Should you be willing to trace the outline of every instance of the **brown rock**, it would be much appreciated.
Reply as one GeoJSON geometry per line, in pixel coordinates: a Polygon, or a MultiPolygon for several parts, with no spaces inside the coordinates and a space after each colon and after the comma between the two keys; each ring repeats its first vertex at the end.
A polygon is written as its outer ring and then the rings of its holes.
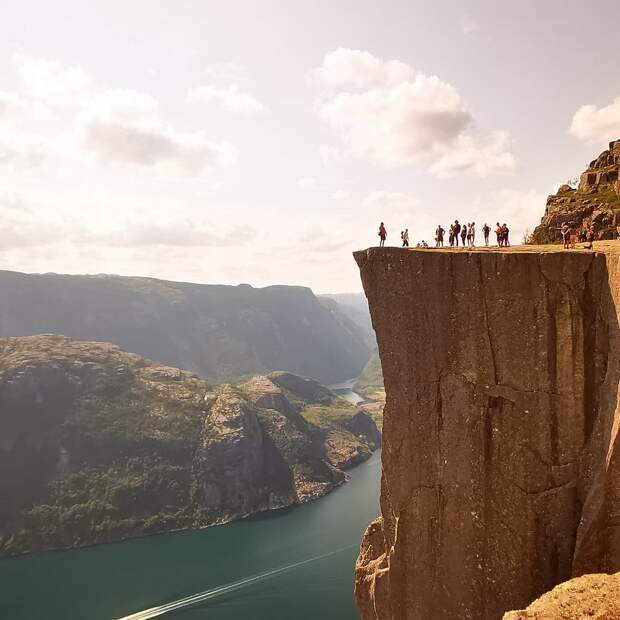
{"type": "Polygon", "coordinates": [[[456,251],[372,249],[356,254],[378,341],[387,397],[383,431],[381,518],[366,532],[356,569],[356,596],[363,620],[499,619],[506,610],[522,608],[545,591],[577,574],[620,570],[620,452],[618,402],[620,367],[620,331],[618,327],[620,249],[614,245],[596,253],[563,252],[529,246],[508,251],[456,251]]]}
{"type": "Polygon", "coordinates": [[[594,620],[617,620],[620,616],[620,572],[613,575],[598,574],[586,575],[563,583],[541,597],[524,610],[514,611],[505,614],[502,620],[582,620],[586,618],[594,620]]]}
{"type": "Polygon", "coordinates": [[[620,140],[609,143],[609,149],[600,154],[598,158],[594,160],[580,177],[579,186],[576,190],[565,184],[558,189],[557,193],[548,197],[545,212],[540,224],[535,230],[532,236],[533,243],[551,243],[560,241],[560,228],[563,222],[572,221],[577,227],[594,225],[600,239],[612,239],[616,237],[616,213],[620,208],[620,140]]]}

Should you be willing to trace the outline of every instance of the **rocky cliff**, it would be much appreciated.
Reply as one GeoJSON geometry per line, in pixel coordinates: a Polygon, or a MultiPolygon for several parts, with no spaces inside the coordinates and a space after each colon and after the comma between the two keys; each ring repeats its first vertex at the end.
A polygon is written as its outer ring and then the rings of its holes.
{"type": "Polygon", "coordinates": [[[515,611],[505,614],[503,620],[615,620],[620,617],[620,572],[613,575],[601,574],[587,575],[573,579],[558,586],[534,602],[524,610],[515,611]]]}
{"type": "Polygon", "coordinates": [[[381,515],[366,531],[356,569],[356,596],[363,620],[499,619],[506,610],[525,608],[533,599],[574,575],[620,570],[620,453],[618,397],[620,370],[620,331],[617,324],[620,305],[620,247],[598,243],[597,252],[559,252],[550,247],[527,246],[506,251],[475,251],[376,249],[355,253],[377,336],[387,395],[383,431],[381,515]]]}
{"type": "Polygon", "coordinates": [[[178,529],[201,527],[240,518],[252,513],[293,505],[319,497],[345,481],[344,469],[368,458],[382,440],[371,418],[314,381],[283,372],[257,377],[239,386],[224,385],[215,388],[191,373],[156,364],[106,343],[78,342],[65,337],[47,335],[0,340],[0,556],[40,549],[72,547],[178,529]]]}
{"type": "Polygon", "coordinates": [[[28,274],[0,271],[0,337],[14,337],[50,333],[62,334],[78,340],[111,342],[126,350],[171,366],[186,369],[218,383],[239,381],[252,375],[283,369],[327,383],[334,383],[359,375],[370,356],[367,333],[347,317],[334,301],[318,299],[309,288],[289,286],[266,287],[207,285],[166,281],[149,278],[108,276],[78,276],[51,274],[28,274]]]}
{"type": "Polygon", "coordinates": [[[557,193],[548,197],[545,212],[540,225],[536,228],[532,236],[532,243],[551,243],[561,241],[561,236],[559,230],[564,222],[573,222],[579,228],[593,225],[600,239],[616,239],[616,229],[620,222],[620,140],[609,143],[609,148],[601,153],[582,174],[577,188],[562,184],[557,193]]]}

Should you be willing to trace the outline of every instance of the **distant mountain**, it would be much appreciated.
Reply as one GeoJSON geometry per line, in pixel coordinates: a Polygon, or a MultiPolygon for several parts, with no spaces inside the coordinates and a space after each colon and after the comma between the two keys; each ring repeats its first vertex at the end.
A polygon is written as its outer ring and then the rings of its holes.
{"type": "Polygon", "coordinates": [[[254,374],[280,370],[287,370],[328,384],[358,376],[371,355],[367,332],[339,305],[324,299],[318,300],[309,288],[284,286],[253,288],[249,285],[231,286],[191,284],[146,278],[109,276],[33,275],[0,271],[0,338],[48,333],[63,334],[75,339],[111,342],[124,349],[169,365],[189,370],[215,382],[236,381],[254,374]]]}
{"type": "Polygon", "coordinates": [[[0,556],[41,549],[73,547],[172,530],[201,527],[240,518],[255,512],[293,505],[319,497],[345,481],[344,469],[368,458],[382,440],[373,419],[316,382],[286,372],[255,377],[241,385],[213,387],[195,375],[151,362],[107,343],[78,342],[62,336],[44,335],[0,340],[0,556]]]}
{"type": "Polygon", "coordinates": [[[326,303],[330,300],[335,302],[345,316],[353,322],[363,331],[366,342],[372,349],[376,349],[376,337],[372,325],[367,300],[364,293],[342,293],[340,294],[327,294],[321,295],[318,297],[326,303]]]}

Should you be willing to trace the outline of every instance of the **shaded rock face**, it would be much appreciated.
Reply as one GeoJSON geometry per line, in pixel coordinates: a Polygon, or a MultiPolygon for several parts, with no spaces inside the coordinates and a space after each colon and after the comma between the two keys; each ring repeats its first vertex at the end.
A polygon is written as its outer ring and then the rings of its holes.
{"type": "Polygon", "coordinates": [[[618,327],[620,260],[618,253],[490,252],[409,251],[389,248],[355,253],[377,334],[387,396],[383,427],[381,517],[367,529],[356,568],[356,596],[363,620],[499,619],[506,610],[523,608],[541,594],[574,575],[620,570],[620,453],[618,401],[620,338],[618,327]]]}
{"type": "Polygon", "coordinates": [[[46,333],[62,334],[78,340],[111,342],[126,350],[168,365],[189,370],[216,383],[235,382],[253,375],[279,370],[288,370],[329,384],[359,375],[370,356],[366,333],[342,313],[337,303],[318,299],[309,288],[290,286],[274,286],[263,288],[244,286],[205,285],[142,278],[110,276],[77,276],[50,274],[28,274],[0,271],[0,337],[16,337],[46,333]]]}
{"type": "Polygon", "coordinates": [[[551,592],[547,593],[523,610],[509,612],[504,615],[503,620],[582,620],[586,618],[594,620],[614,620],[620,617],[620,572],[613,575],[599,574],[587,575],[573,579],[554,588],[551,592]]]}
{"type": "Polygon", "coordinates": [[[318,498],[347,480],[343,468],[350,464],[334,456],[334,447],[363,461],[376,446],[376,427],[370,418],[316,382],[280,372],[272,378],[259,376],[240,386],[225,385],[214,389],[205,381],[180,369],[161,366],[106,343],[78,342],[62,336],[46,335],[0,340],[0,557],[33,550],[79,546],[166,531],[207,526],[244,517],[250,514],[292,505],[318,498]],[[287,383],[284,390],[276,381],[287,383]]]}
{"type": "Polygon", "coordinates": [[[545,212],[540,224],[533,233],[532,243],[550,243],[560,241],[561,237],[559,230],[563,223],[573,221],[577,227],[594,225],[600,239],[616,239],[616,229],[620,222],[620,140],[609,143],[609,149],[602,152],[596,160],[592,161],[585,172],[581,174],[577,190],[567,185],[561,186],[556,194],[548,197],[545,212]]]}

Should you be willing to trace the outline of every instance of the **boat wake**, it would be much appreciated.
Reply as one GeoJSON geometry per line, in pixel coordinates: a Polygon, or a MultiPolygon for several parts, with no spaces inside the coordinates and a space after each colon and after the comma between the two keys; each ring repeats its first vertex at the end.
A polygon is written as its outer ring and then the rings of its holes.
{"type": "Polygon", "coordinates": [[[249,577],[221,586],[203,591],[196,594],[185,597],[172,602],[154,607],[119,618],[118,620],[148,620],[167,613],[210,600],[236,590],[257,582],[294,569],[329,557],[348,550],[358,545],[354,544],[322,555],[317,556],[249,577]]]}

